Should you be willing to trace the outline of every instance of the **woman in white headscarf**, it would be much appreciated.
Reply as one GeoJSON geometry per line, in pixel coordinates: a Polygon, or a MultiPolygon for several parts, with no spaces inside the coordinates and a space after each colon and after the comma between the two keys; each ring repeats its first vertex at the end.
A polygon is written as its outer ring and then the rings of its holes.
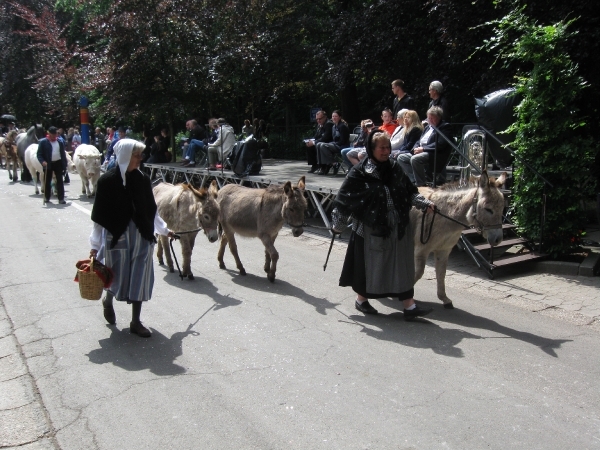
{"type": "Polygon", "coordinates": [[[156,242],[155,233],[173,237],[173,233],[158,214],[150,178],[139,169],[145,144],[134,140],[125,138],[118,141],[114,148],[117,165],[99,178],[91,218],[94,223],[90,239],[90,257],[95,257],[113,270],[114,279],[103,300],[104,316],[109,324],[116,324],[116,318],[113,306],[113,298],[130,303],[132,307],[132,319],[129,331],[142,337],[150,337],[152,333],[140,322],[141,304],[151,298],[154,281],[153,262],[153,249],[156,242]]]}

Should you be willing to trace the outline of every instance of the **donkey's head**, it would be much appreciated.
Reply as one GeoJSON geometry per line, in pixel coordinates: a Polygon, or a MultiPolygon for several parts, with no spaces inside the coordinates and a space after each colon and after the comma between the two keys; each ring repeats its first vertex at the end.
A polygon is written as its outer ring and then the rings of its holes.
{"type": "Polygon", "coordinates": [[[292,233],[294,237],[300,236],[303,232],[304,221],[307,204],[304,194],[305,184],[305,177],[302,176],[296,186],[292,187],[290,180],[284,186],[284,191],[286,198],[282,207],[282,216],[287,224],[292,228],[292,233]]]}
{"type": "Polygon", "coordinates": [[[489,178],[485,170],[479,178],[479,185],[473,206],[470,210],[468,216],[469,222],[481,229],[483,237],[487,239],[488,243],[492,246],[497,246],[503,241],[502,219],[505,202],[503,194],[499,189],[506,181],[507,174],[504,171],[498,179],[489,178]]]}
{"type": "Polygon", "coordinates": [[[216,201],[218,189],[216,180],[213,180],[208,189],[202,188],[200,191],[194,190],[194,194],[200,199],[200,207],[198,211],[199,220],[206,236],[210,242],[215,242],[218,238],[218,231],[217,231],[220,208],[216,201]]]}

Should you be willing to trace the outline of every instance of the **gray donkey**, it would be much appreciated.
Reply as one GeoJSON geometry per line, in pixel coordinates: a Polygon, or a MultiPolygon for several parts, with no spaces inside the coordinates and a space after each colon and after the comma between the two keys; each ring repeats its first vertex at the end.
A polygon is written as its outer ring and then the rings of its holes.
{"type": "MultiPolygon", "coordinates": [[[[424,188],[419,188],[420,193],[435,203],[436,207],[444,214],[463,223],[482,229],[483,236],[491,246],[498,246],[503,241],[502,218],[505,203],[503,194],[498,188],[502,186],[506,179],[506,171],[497,179],[489,178],[485,170],[480,178],[472,178],[467,185],[452,183],[445,185],[438,189],[424,188]]],[[[458,241],[464,228],[456,223],[441,217],[435,219],[430,239],[425,245],[421,244],[420,238],[421,228],[421,212],[413,208],[411,212],[411,224],[414,231],[415,249],[414,253],[416,274],[415,283],[422,277],[428,255],[433,251],[435,258],[435,267],[437,283],[437,294],[446,309],[453,309],[452,301],[447,297],[445,287],[445,276],[449,254],[458,241]]],[[[429,235],[429,229],[426,225],[424,236],[429,235]]]]}
{"type": "Polygon", "coordinates": [[[295,187],[289,181],[282,185],[272,185],[264,189],[249,188],[233,184],[227,185],[220,190],[217,198],[220,208],[220,224],[223,230],[218,256],[219,265],[221,269],[226,269],[223,259],[226,244],[228,243],[238,269],[241,275],[247,275],[238,255],[235,233],[245,237],[258,237],[265,247],[265,262],[264,269],[267,274],[269,281],[274,282],[279,254],[273,245],[285,221],[291,227],[293,236],[298,237],[303,233],[304,217],[307,205],[304,195],[305,179],[303,175],[295,187]]]}

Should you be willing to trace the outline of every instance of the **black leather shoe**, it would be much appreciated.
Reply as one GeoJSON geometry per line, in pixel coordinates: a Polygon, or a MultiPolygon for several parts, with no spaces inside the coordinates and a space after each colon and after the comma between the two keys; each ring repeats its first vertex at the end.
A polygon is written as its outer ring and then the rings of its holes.
{"type": "Polygon", "coordinates": [[[340,167],[340,163],[334,163],[332,167],[332,173],[333,175],[337,175],[339,171],[340,167]]]}
{"type": "Polygon", "coordinates": [[[102,301],[103,307],[103,313],[104,317],[108,323],[112,325],[116,324],[116,317],[112,303],[110,306],[106,306],[104,300],[102,301]]]}
{"type": "Polygon", "coordinates": [[[140,322],[134,323],[136,322],[130,322],[130,332],[134,334],[136,334],[141,337],[151,337],[151,332],[140,322]]]}
{"type": "Polygon", "coordinates": [[[59,204],[66,204],[66,201],[64,200],[59,200],[59,204]]]}
{"type": "Polygon", "coordinates": [[[332,167],[332,165],[324,165],[321,170],[320,175],[328,175],[332,167]]]}
{"type": "Polygon", "coordinates": [[[411,321],[418,317],[420,317],[425,316],[433,311],[433,308],[421,308],[417,305],[414,309],[410,310],[404,309],[404,320],[407,321],[411,321]]]}
{"type": "Polygon", "coordinates": [[[319,166],[315,164],[314,163],[308,171],[308,173],[315,173],[319,168],[319,166]]]}
{"type": "Polygon", "coordinates": [[[366,314],[374,314],[372,315],[378,314],[378,311],[369,304],[368,300],[360,304],[356,301],[355,302],[355,308],[360,311],[366,314]]]}

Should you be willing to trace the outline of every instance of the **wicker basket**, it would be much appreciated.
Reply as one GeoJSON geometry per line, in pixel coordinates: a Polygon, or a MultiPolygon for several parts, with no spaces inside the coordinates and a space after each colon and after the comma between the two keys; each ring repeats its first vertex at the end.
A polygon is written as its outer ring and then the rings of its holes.
{"type": "Polygon", "coordinates": [[[99,276],[93,271],[94,258],[91,258],[89,269],[89,273],[78,269],[78,277],[80,294],[83,299],[90,300],[98,300],[101,298],[104,286],[103,282],[99,276]]]}

